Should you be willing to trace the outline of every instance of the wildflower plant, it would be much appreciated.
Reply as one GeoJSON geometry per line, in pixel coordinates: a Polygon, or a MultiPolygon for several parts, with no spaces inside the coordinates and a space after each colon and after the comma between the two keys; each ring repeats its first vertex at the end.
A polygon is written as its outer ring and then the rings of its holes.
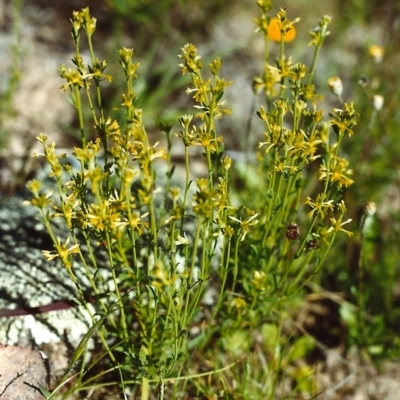
{"type": "MultiPolygon", "coordinates": [[[[321,270],[337,234],[349,235],[343,191],[352,184],[352,171],[340,150],[343,142],[352,135],[358,116],[351,103],[335,109],[326,117],[318,105],[319,96],[313,84],[317,56],[328,31],[329,17],[323,17],[318,28],[310,32],[315,55],[310,68],[286,56],[285,42],[295,39],[294,25],[300,20],[290,21],[282,9],[273,20],[269,15],[271,2],[258,0],[262,15],[256,22],[266,41],[265,67],[262,75],[254,80],[254,90],[263,93],[265,102],[256,113],[265,126],[257,154],[257,165],[246,165],[247,174],[258,177],[255,187],[248,186],[243,193],[237,193],[230,179],[231,172],[237,174],[233,160],[224,154],[223,138],[218,132],[218,119],[230,115],[223,96],[230,83],[220,76],[222,61],[215,58],[206,67],[194,44],[186,44],[179,55],[181,72],[192,80],[187,93],[193,100],[196,113],[179,117],[177,129],[164,125],[165,145],[151,142],[143,122],[142,110],[135,106],[137,96],[134,89],[139,64],[134,62],[133,49],[123,48],[117,52],[127,85],[115,117],[104,114],[102,88],[113,80],[106,72],[107,63],[96,58],[92,40],[97,25],[88,8],[72,13],[72,36],[76,45],[72,69],[61,65],[60,72],[78,115],[81,143],[70,156],[59,154],[43,133],[38,138],[55,183],[53,192],[46,192],[38,181],[31,181],[28,186],[32,193],[31,203],[38,208],[54,243],[54,250],[43,253],[49,262],[59,257],[77,288],[77,301],[88,314],[93,324],[79,345],[62,382],[49,398],[53,398],[65,384],[64,397],[82,390],[109,390],[143,398],[181,398],[186,389],[203,394],[202,378],[218,376],[227,370],[240,370],[243,357],[253,344],[251,332],[258,329],[269,337],[264,343],[268,358],[260,398],[273,398],[277,385],[277,380],[284,368],[295,359],[292,352],[283,352],[286,337],[283,327],[305,283],[321,270]],[[196,177],[191,170],[190,150],[194,146],[202,148],[206,170],[205,176],[196,177]],[[177,167],[172,163],[171,150],[175,140],[183,142],[185,162],[182,174],[176,181],[177,167]],[[211,359],[209,373],[198,373],[194,348],[205,359],[211,359]],[[269,41],[279,39],[280,53],[273,67],[269,60],[269,41]],[[86,33],[90,57],[87,64],[80,51],[82,33],[86,33]],[[87,342],[95,336],[98,349],[91,357],[85,357],[87,342]],[[53,223],[65,225],[65,238],[55,237],[53,223]],[[82,363],[73,384],[67,379],[78,360],[82,363]],[[91,126],[84,125],[84,103],[91,109],[91,126]]],[[[227,381],[224,390],[234,392],[227,381]]],[[[297,347],[304,350],[304,340],[297,347]]],[[[252,363],[246,365],[250,374],[252,363]]]]}
{"type": "MultiPolygon", "coordinates": [[[[308,213],[309,224],[305,224],[306,228],[300,244],[289,261],[299,263],[301,258],[308,264],[312,256],[307,247],[308,241],[317,238],[328,244],[329,249],[335,235],[340,229],[336,222],[325,230],[329,218],[342,221],[346,208],[344,201],[340,200],[343,190],[352,184],[352,171],[347,160],[341,156],[340,149],[344,138],[352,136],[357,117],[353,104],[343,103],[343,109],[336,108],[329,113],[329,121],[324,121],[323,111],[317,107],[318,96],[312,81],[319,52],[325,38],[330,33],[327,29],[331,17],[324,16],[317,27],[310,32],[312,39],[309,45],[314,47],[314,55],[311,68],[301,63],[296,63],[283,55],[285,35],[298,20],[291,21],[287,19],[285,10],[280,9],[276,19],[270,19],[267,14],[271,3],[267,1],[256,2],[262,10],[262,16],[256,22],[260,31],[264,34],[267,41],[272,39],[280,42],[280,54],[276,62],[276,67],[266,62],[264,76],[255,78],[253,87],[256,91],[264,93],[266,107],[262,106],[257,112],[258,117],[265,123],[264,141],[260,142],[258,158],[264,171],[263,179],[267,197],[262,215],[260,219],[263,232],[261,237],[262,249],[274,237],[274,243],[266,258],[269,266],[274,259],[273,255],[276,250],[280,256],[276,258],[283,261],[281,244],[284,231],[294,221],[303,218],[302,205],[306,205],[311,209],[308,213]],[[312,196],[304,196],[304,187],[315,178],[310,173],[316,164],[320,166],[318,176],[320,191],[312,196]],[[280,21],[282,36],[271,37],[268,22],[280,21]]],[[[316,271],[323,264],[324,254],[315,265],[316,271]]],[[[269,46],[266,46],[266,58],[269,62],[269,46]]],[[[265,256],[258,255],[259,262],[265,256]]],[[[288,247],[286,242],[283,248],[288,247]]]]}

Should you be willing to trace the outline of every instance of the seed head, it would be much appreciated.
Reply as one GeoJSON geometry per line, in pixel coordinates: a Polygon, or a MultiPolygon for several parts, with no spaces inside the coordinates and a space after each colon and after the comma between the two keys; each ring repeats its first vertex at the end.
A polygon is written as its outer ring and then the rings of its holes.
{"type": "Polygon", "coordinates": [[[368,216],[372,216],[376,213],[377,209],[376,203],[374,202],[368,202],[365,207],[365,212],[368,216]]]}
{"type": "Polygon", "coordinates": [[[306,248],[309,252],[310,251],[318,249],[319,245],[319,244],[318,240],[314,238],[314,239],[309,240],[306,245],[306,248]]]}
{"type": "Polygon", "coordinates": [[[299,238],[300,234],[300,230],[299,226],[295,223],[291,223],[287,228],[286,233],[287,238],[291,241],[293,241],[299,238]]]}

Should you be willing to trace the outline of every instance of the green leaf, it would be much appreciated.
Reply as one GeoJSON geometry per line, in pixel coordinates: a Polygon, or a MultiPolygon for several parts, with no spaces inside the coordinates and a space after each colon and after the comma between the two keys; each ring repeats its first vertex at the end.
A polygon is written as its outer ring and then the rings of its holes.
{"type": "Polygon", "coordinates": [[[314,344],[314,340],[311,338],[307,336],[303,336],[299,338],[295,340],[295,341],[291,346],[289,352],[287,356],[287,361],[290,363],[297,360],[304,358],[310,351],[314,349],[315,345],[314,344]]]}

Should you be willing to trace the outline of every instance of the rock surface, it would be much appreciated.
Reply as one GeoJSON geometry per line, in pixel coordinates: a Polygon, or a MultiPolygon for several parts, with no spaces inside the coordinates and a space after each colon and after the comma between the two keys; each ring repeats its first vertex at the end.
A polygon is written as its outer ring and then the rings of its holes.
{"type": "Polygon", "coordinates": [[[46,398],[41,393],[40,388],[47,388],[50,380],[50,374],[47,362],[39,352],[35,352],[25,348],[10,346],[6,346],[0,345],[0,398],[3,400],[38,400],[46,398]]]}
{"type": "MultiPolygon", "coordinates": [[[[56,341],[69,336],[73,342],[78,340],[81,334],[87,329],[82,312],[76,307],[64,307],[68,304],[73,305],[72,300],[76,295],[76,291],[64,267],[57,261],[45,261],[41,250],[53,250],[52,242],[43,225],[38,219],[37,211],[34,207],[24,205],[21,197],[13,197],[0,199],[0,343],[27,345],[32,342],[38,344],[56,341]],[[44,306],[49,306],[57,301],[59,308],[65,308],[61,311],[42,312],[44,306]],[[14,316],[17,312],[21,316],[14,316]]],[[[62,238],[62,231],[57,232],[62,238]]]]}

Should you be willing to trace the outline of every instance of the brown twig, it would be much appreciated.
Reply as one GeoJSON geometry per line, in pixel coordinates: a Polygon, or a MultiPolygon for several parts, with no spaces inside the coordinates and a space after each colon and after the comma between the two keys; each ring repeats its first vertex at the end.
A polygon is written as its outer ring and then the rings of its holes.
{"type": "Polygon", "coordinates": [[[49,304],[36,307],[20,307],[13,309],[0,309],[0,317],[13,317],[27,315],[34,315],[46,313],[52,311],[57,311],[76,307],[79,305],[72,300],[61,300],[59,301],[55,301],[49,304]]]}

